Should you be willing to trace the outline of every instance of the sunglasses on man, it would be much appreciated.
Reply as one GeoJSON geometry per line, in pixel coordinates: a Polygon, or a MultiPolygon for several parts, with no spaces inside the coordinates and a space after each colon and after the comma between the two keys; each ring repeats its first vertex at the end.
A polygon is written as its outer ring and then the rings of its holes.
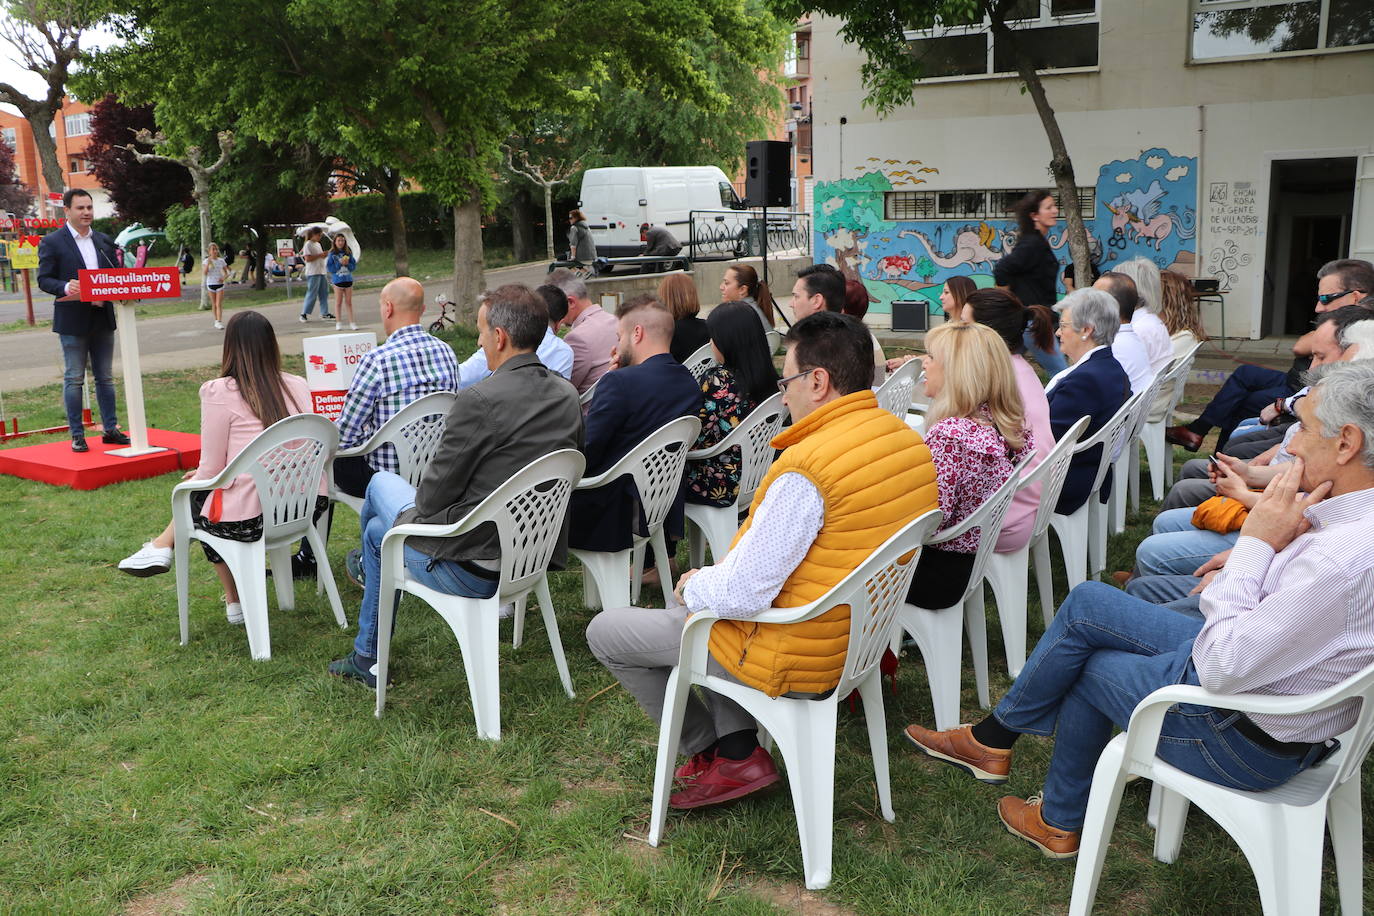
{"type": "Polygon", "coordinates": [[[1361,290],[1353,289],[1348,289],[1343,291],[1324,294],[1319,294],[1316,298],[1318,303],[1322,305],[1327,305],[1334,301],[1352,293],[1361,292],[1361,290]]]}

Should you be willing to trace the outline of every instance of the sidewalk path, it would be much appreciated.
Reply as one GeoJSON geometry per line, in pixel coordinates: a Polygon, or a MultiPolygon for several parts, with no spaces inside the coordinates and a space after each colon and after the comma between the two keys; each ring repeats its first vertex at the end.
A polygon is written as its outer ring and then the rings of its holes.
{"type": "MultiPolygon", "coordinates": [[[[138,323],[139,349],[144,373],[217,365],[221,360],[223,332],[214,330],[209,311],[139,319],[138,323]]],[[[58,337],[47,327],[33,330],[0,334],[0,391],[10,392],[62,381],[63,367],[58,337]]],[[[307,323],[299,322],[300,300],[255,307],[274,324],[283,354],[300,354],[302,346],[296,338],[333,333],[333,322],[320,321],[316,315],[307,323]]],[[[547,270],[547,261],[488,270],[485,275],[488,288],[513,282],[538,285],[547,270]]],[[[381,338],[382,330],[378,314],[379,289],[358,291],[353,302],[360,330],[375,331],[381,338]]],[[[430,306],[426,311],[427,320],[438,316],[432,300],[440,293],[452,294],[450,278],[430,279],[426,291],[430,306]]],[[[117,383],[122,377],[122,366],[117,347],[114,370],[117,383]]],[[[232,294],[226,298],[226,317],[234,311],[232,294]]],[[[44,297],[50,310],[51,297],[44,297]]]]}

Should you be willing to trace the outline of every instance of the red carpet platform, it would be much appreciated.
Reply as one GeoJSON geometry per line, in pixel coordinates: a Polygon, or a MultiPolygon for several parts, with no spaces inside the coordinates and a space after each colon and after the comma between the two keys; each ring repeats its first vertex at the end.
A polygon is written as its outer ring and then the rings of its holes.
{"type": "Polygon", "coordinates": [[[154,429],[148,429],[149,444],[163,447],[168,450],[130,458],[106,454],[122,447],[101,443],[99,430],[90,430],[86,438],[91,450],[86,453],[72,453],[69,440],[0,450],[0,473],[80,490],[93,490],[113,483],[156,476],[177,470],[190,470],[198,465],[200,450],[199,435],[154,429]]]}

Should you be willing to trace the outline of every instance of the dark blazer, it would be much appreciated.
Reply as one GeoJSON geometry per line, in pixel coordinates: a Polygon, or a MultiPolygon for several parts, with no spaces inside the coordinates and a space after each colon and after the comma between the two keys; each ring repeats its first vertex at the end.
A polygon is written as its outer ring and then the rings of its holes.
{"type": "MultiPolygon", "coordinates": [[[[583,420],[577,392],[568,381],[541,364],[534,353],[515,355],[483,381],[459,391],[449,415],[439,449],[426,469],[416,493],[415,507],[401,513],[395,523],[449,524],[456,523],[512,475],[530,463],[557,450],[583,447],[583,420]]],[[[452,561],[497,560],[501,554],[495,525],[487,525],[458,538],[417,538],[407,543],[432,556],[452,561]]],[[[550,564],[560,568],[566,558],[567,520],[550,564]]]]}
{"type": "MultiPolygon", "coordinates": [[[[1086,438],[1100,430],[1130,397],[1130,381],[1125,371],[1112,355],[1110,347],[1104,347],[1091,354],[1084,363],[1060,381],[1048,394],[1051,427],[1057,440],[1063,436],[1073,424],[1085,415],[1091,418],[1082,438],[1086,438]]],[[[1056,511],[1061,514],[1070,514],[1080,508],[1088,498],[1101,456],[1102,445],[1072,458],[1056,511]]],[[[1110,469],[1102,490],[1108,491],[1111,478],[1110,469]]]]}
{"type": "Polygon", "coordinates": [[[996,285],[1008,287],[1025,305],[1036,305],[1053,306],[1058,298],[1056,293],[1059,270],[1059,263],[1047,240],[1040,232],[1033,230],[1022,232],[1013,250],[996,262],[993,271],[996,285]]]}
{"type": "MultiPolygon", "coordinates": [[[[656,355],[637,365],[608,372],[600,378],[586,418],[586,441],[587,477],[602,473],[654,431],[675,418],[698,415],[703,405],[703,391],[688,371],[668,354],[656,355]]],[[[612,552],[626,549],[632,545],[632,528],[644,533],[633,482],[628,477],[595,490],[574,492],[569,545],[583,549],[612,552]]],[[[684,491],[680,490],[664,527],[669,536],[681,536],[684,491]]]]}
{"type": "Polygon", "coordinates": [[[673,336],[670,347],[670,355],[681,364],[697,350],[711,341],[705,320],[699,317],[693,316],[675,321],[673,336]]]}
{"type": "MultiPolygon", "coordinates": [[[[45,235],[39,245],[38,286],[44,291],[59,298],[67,294],[66,281],[77,279],[78,271],[87,267],[68,225],[64,226],[45,235]]],[[[95,304],[75,300],[59,301],[55,299],[52,331],[59,334],[86,335],[95,330],[114,329],[116,325],[115,310],[110,302],[95,304]]],[[[92,230],[96,248],[98,267],[120,267],[113,241],[105,234],[92,230]]]]}

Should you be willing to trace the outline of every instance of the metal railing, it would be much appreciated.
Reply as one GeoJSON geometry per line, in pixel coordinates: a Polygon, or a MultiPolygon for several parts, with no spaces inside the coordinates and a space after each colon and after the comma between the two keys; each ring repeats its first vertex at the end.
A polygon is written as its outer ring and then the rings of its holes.
{"type": "MultiPolygon", "coordinates": [[[[763,246],[764,211],[759,208],[746,209],[692,210],[689,215],[689,230],[686,252],[693,261],[722,260],[761,255],[763,246]]],[[[811,214],[799,211],[767,210],[767,249],[771,253],[791,252],[801,256],[810,255],[812,246],[811,214]]]]}

